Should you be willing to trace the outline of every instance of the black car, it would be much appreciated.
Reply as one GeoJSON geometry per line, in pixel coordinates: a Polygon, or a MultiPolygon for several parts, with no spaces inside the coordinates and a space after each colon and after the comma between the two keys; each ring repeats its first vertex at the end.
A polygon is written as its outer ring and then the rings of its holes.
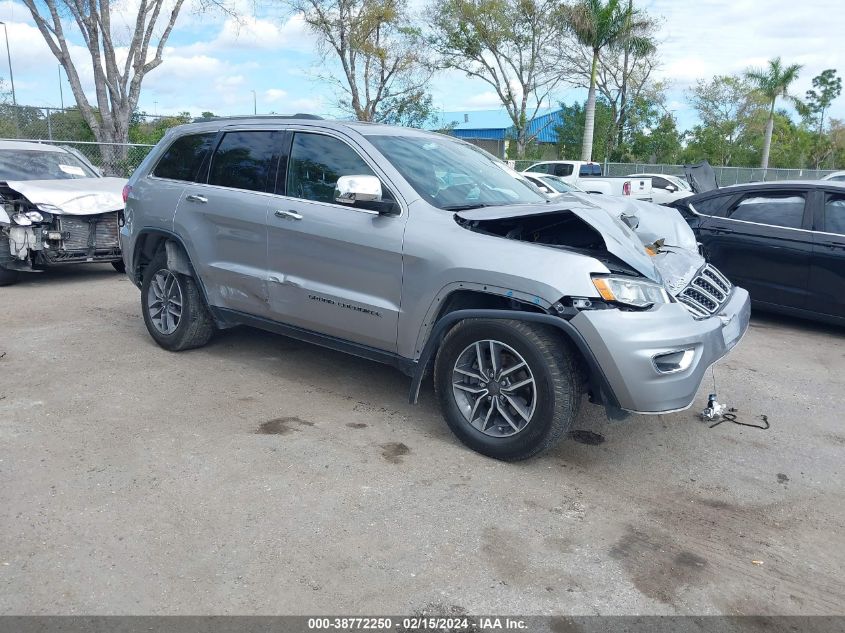
{"type": "Polygon", "coordinates": [[[683,214],[696,234],[706,258],[734,282],[750,291],[753,306],[760,308],[825,321],[845,324],[845,184],[832,181],[783,181],[764,183],[753,183],[711,190],[678,200],[670,204],[683,214]]]}

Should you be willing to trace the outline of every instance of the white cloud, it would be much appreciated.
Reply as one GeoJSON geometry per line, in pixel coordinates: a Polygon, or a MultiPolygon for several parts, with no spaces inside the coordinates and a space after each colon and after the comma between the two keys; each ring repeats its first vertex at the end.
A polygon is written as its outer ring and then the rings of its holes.
{"type": "Polygon", "coordinates": [[[287,98],[287,91],[280,89],[272,88],[264,91],[263,97],[264,101],[270,103],[275,103],[284,99],[287,98]]]}

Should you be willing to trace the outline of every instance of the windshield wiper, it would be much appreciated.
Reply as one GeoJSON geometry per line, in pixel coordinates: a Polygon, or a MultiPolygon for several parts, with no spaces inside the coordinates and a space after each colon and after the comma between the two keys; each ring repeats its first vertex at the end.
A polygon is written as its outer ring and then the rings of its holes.
{"type": "Polygon", "coordinates": [[[474,203],[470,204],[450,205],[443,206],[442,209],[452,211],[457,211],[470,210],[474,209],[483,208],[490,205],[485,204],[481,203],[474,203]]]}

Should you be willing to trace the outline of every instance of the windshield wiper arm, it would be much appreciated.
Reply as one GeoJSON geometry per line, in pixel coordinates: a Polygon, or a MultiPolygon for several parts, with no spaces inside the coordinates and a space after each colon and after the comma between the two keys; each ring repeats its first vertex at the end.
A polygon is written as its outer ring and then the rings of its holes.
{"type": "Polygon", "coordinates": [[[474,203],[470,204],[450,205],[443,206],[442,209],[452,211],[459,211],[476,209],[485,207],[490,206],[482,203],[474,203]]]}

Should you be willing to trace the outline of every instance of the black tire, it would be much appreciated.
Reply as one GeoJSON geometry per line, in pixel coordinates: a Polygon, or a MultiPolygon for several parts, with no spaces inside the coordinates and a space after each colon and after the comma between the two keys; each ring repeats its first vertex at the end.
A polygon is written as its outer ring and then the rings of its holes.
{"type": "Polygon", "coordinates": [[[12,285],[18,282],[19,278],[19,271],[7,269],[0,266],[0,286],[5,286],[12,285]]]}
{"type": "Polygon", "coordinates": [[[582,388],[575,354],[563,336],[546,327],[515,320],[468,319],[461,322],[451,329],[440,346],[435,362],[434,383],[443,416],[452,431],[468,447],[487,456],[506,461],[514,461],[526,459],[555,445],[569,432],[579,409],[582,388]],[[532,417],[521,430],[507,437],[492,437],[469,423],[457,404],[452,385],[454,367],[463,351],[476,342],[488,339],[504,343],[519,354],[530,369],[536,386],[535,403],[532,417]]]}
{"type": "Polygon", "coordinates": [[[126,269],[123,260],[119,260],[117,261],[111,262],[112,267],[119,273],[125,273],[126,269]]]}
{"type": "Polygon", "coordinates": [[[191,277],[170,271],[167,267],[167,255],[162,251],[154,257],[145,270],[141,290],[142,312],[145,324],[152,338],[162,347],[171,351],[180,351],[206,345],[215,330],[213,320],[195,280],[191,277]],[[149,308],[149,287],[158,271],[167,271],[173,274],[181,292],[182,304],[181,316],[175,330],[170,333],[161,332],[153,323],[149,308]]]}

